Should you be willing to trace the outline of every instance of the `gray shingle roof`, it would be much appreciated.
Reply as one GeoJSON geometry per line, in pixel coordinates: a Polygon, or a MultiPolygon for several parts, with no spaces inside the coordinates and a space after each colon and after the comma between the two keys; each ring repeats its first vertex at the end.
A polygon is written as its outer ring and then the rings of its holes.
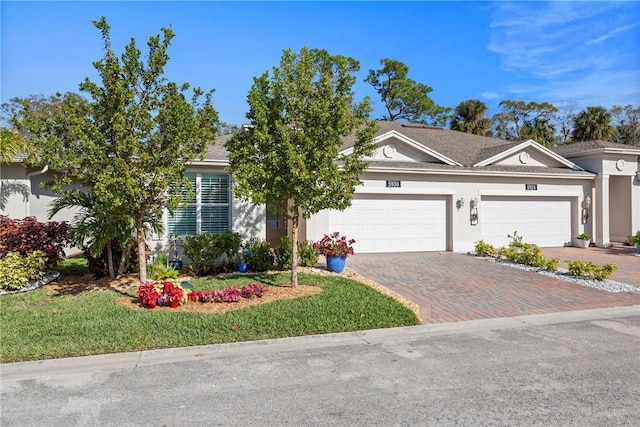
{"type": "Polygon", "coordinates": [[[558,154],[563,155],[579,154],[577,153],[597,150],[603,150],[608,148],[630,150],[636,150],[640,151],[640,147],[636,147],[607,141],[597,140],[593,140],[591,141],[586,141],[568,144],[552,148],[552,150],[558,154]]]}
{"type": "Polygon", "coordinates": [[[206,152],[204,156],[205,161],[227,161],[228,159],[229,153],[224,146],[225,142],[230,139],[232,135],[224,135],[216,137],[214,144],[208,146],[206,152]]]}
{"type": "MultiPolygon", "coordinates": [[[[461,132],[417,124],[392,121],[378,121],[379,129],[376,136],[382,135],[393,130],[404,135],[420,144],[433,150],[466,166],[471,166],[476,163],[512,146],[512,142],[461,132]],[[486,149],[496,153],[484,158],[481,152],[486,149]],[[507,147],[502,150],[497,147],[507,147]]],[[[345,138],[343,149],[353,146],[355,136],[345,138]]]]}
{"type": "MultiPolygon", "coordinates": [[[[525,174],[529,173],[558,175],[559,174],[592,177],[592,173],[573,170],[567,167],[550,167],[493,165],[481,167],[472,167],[478,162],[490,158],[523,142],[524,141],[507,141],[424,125],[392,121],[378,121],[379,128],[376,137],[392,131],[396,131],[419,144],[456,161],[464,166],[453,166],[440,163],[403,162],[393,161],[369,161],[371,168],[387,168],[413,170],[433,170],[469,172],[487,172],[525,174]]],[[[215,144],[209,147],[206,154],[206,159],[210,161],[227,161],[229,152],[224,148],[224,144],[232,135],[225,135],[217,138],[215,144]]],[[[355,141],[355,134],[344,138],[344,142],[341,148],[343,150],[352,147],[355,141]]]]}

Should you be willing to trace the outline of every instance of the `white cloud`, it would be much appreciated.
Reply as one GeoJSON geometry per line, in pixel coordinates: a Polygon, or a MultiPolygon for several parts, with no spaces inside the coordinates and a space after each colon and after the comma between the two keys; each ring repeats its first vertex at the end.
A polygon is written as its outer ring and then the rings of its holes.
{"type": "Polygon", "coordinates": [[[599,44],[618,34],[631,30],[637,27],[636,23],[631,25],[627,25],[615,28],[607,33],[587,41],[586,44],[590,46],[594,45],[599,44]]]}
{"type": "Polygon", "coordinates": [[[493,92],[504,92],[510,95],[527,96],[529,100],[556,102],[579,100],[580,105],[601,105],[629,103],[637,105],[640,98],[640,46],[640,28],[637,23],[640,9],[637,3],[587,2],[507,2],[494,4],[488,49],[501,57],[503,70],[521,79],[519,84],[504,88],[494,88],[493,92]]]}
{"type": "Polygon", "coordinates": [[[489,100],[495,100],[501,98],[503,95],[500,93],[492,91],[485,91],[487,92],[483,92],[479,95],[483,98],[489,100]]]}

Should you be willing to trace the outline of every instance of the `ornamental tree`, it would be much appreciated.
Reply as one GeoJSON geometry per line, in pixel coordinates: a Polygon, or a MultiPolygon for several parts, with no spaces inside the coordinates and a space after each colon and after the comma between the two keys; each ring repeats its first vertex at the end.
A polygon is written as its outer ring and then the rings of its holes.
{"type": "Polygon", "coordinates": [[[47,165],[56,173],[52,186],[54,191],[63,195],[69,191],[62,186],[66,183],[78,182],[89,188],[96,199],[100,216],[133,222],[138,245],[140,280],[146,282],[145,232],[148,224],[158,221],[165,207],[174,208],[180,203],[179,191],[169,191],[186,184],[183,179],[187,163],[203,155],[208,143],[214,139],[218,121],[217,113],[211,103],[212,91],[206,93],[198,88],[191,90],[189,83],[179,84],[164,79],[164,68],[169,59],[167,52],[174,34],[171,28],[161,28],[161,34],[150,37],[147,43],[148,52],[145,58],[132,38],[119,58],[111,47],[108,22],[104,17],[92,23],[101,33],[104,45],[104,57],[93,64],[101,78],[99,84],[86,78],[80,85],[80,91],[88,95],[88,100],[72,93],[56,98],[56,107],[43,116],[28,99],[15,101],[19,106],[12,118],[12,123],[22,135],[26,127],[37,146],[36,161],[47,165]]]}
{"type": "Polygon", "coordinates": [[[356,80],[353,74],[359,70],[359,63],[351,58],[330,54],[325,50],[305,48],[297,54],[288,49],[284,50],[279,66],[255,78],[248,95],[249,111],[246,116],[252,122],[249,127],[230,138],[225,145],[229,152],[229,170],[233,175],[235,183],[235,194],[241,198],[272,207],[291,221],[293,243],[291,287],[297,286],[297,246],[300,217],[307,218],[323,209],[336,209],[343,210],[349,206],[356,186],[360,184],[360,176],[368,164],[362,157],[372,155],[374,148],[373,138],[377,124],[369,119],[371,104],[368,98],[355,102],[352,87],[356,80]],[[339,154],[347,136],[353,142],[351,155],[339,154]]]}
{"type": "Polygon", "coordinates": [[[503,100],[499,104],[502,110],[493,116],[494,127],[495,129],[494,135],[498,138],[510,141],[515,141],[532,139],[545,146],[550,147],[554,145],[555,141],[555,129],[554,125],[555,115],[558,111],[558,108],[547,102],[540,103],[533,101],[528,103],[521,100],[503,100]]]}
{"type": "Polygon", "coordinates": [[[385,58],[380,61],[383,66],[380,70],[369,70],[368,77],[364,80],[375,88],[380,95],[388,114],[383,116],[383,119],[393,121],[402,120],[439,126],[444,126],[448,118],[447,115],[450,109],[436,104],[429,95],[433,90],[430,86],[415,81],[407,77],[409,69],[407,65],[397,60],[385,58]]]}

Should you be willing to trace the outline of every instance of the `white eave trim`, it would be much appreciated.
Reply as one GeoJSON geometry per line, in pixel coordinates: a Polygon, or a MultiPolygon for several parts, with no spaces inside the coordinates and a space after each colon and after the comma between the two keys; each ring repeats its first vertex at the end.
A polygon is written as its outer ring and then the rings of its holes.
{"type": "Polygon", "coordinates": [[[594,180],[598,175],[587,171],[583,171],[589,175],[566,174],[560,173],[521,172],[508,172],[481,170],[476,170],[472,171],[466,170],[453,170],[431,169],[415,168],[417,169],[382,167],[370,167],[366,169],[365,173],[385,173],[408,174],[421,174],[444,175],[467,176],[492,176],[512,178],[517,177],[557,178],[587,180],[594,180]]]}
{"type": "Polygon", "coordinates": [[[517,153],[517,152],[530,147],[548,156],[562,164],[574,170],[584,171],[584,169],[565,158],[532,140],[528,140],[524,142],[499,153],[490,158],[484,160],[473,165],[475,167],[481,167],[490,165],[517,153]]]}
{"type": "Polygon", "coordinates": [[[630,155],[635,156],[640,155],[640,149],[614,148],[608,147],[610,148],[601,148],[564,154],[565,157],[581,157],[596,154],[613,154],[630,155]]]}
{"type": "Polygon", "coordinates": [[[214,166],[221,167],[219,166],[225,167],[229,166],[229,162],[225,160],[205,160],[201,161],[197,160],[192,162],[187,163],[187,166],[214,166]]]}
{"type": "MultiPolygon", "coordinates": [[[[463,166],[462,164],[442,154],[423,145],[395,130],[391,130],[374,138],[374,141],[377,145],[386,140],[393,138],[398,140],[417,150],[445,163],[445,164],[453,166],[463,166]]],[[[353,154],[353,146],[342,151],[340,154],[347,155],[353,154]]]]}

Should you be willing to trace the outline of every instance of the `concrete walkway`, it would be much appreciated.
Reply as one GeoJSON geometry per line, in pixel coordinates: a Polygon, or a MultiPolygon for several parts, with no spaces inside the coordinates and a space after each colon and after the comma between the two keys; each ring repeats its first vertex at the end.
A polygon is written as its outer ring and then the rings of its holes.
{"type": "MultiPolygon", "coordinates": [[[[418,252],[420,253],[357,254],[349,258],[348,266],[353,269],[415,302],[420,306],[420,315],[424,323],[439,323],[600,308],[640,304],[640,293],[611,293],[579,285],[563,280],[495,263],[464,254],[448,252],[418,252]]],[[[563,248],[549,252],[547,256],[557,257],[563,260],[574,260],[594,253],[594,262],[601,263],[608,262],[609,257],[616,257],[620,267],[616,278],[637,282],[637,278],[633,273],[640,270],[640,257],[610,254],[603,250],[563,248]]]]}

